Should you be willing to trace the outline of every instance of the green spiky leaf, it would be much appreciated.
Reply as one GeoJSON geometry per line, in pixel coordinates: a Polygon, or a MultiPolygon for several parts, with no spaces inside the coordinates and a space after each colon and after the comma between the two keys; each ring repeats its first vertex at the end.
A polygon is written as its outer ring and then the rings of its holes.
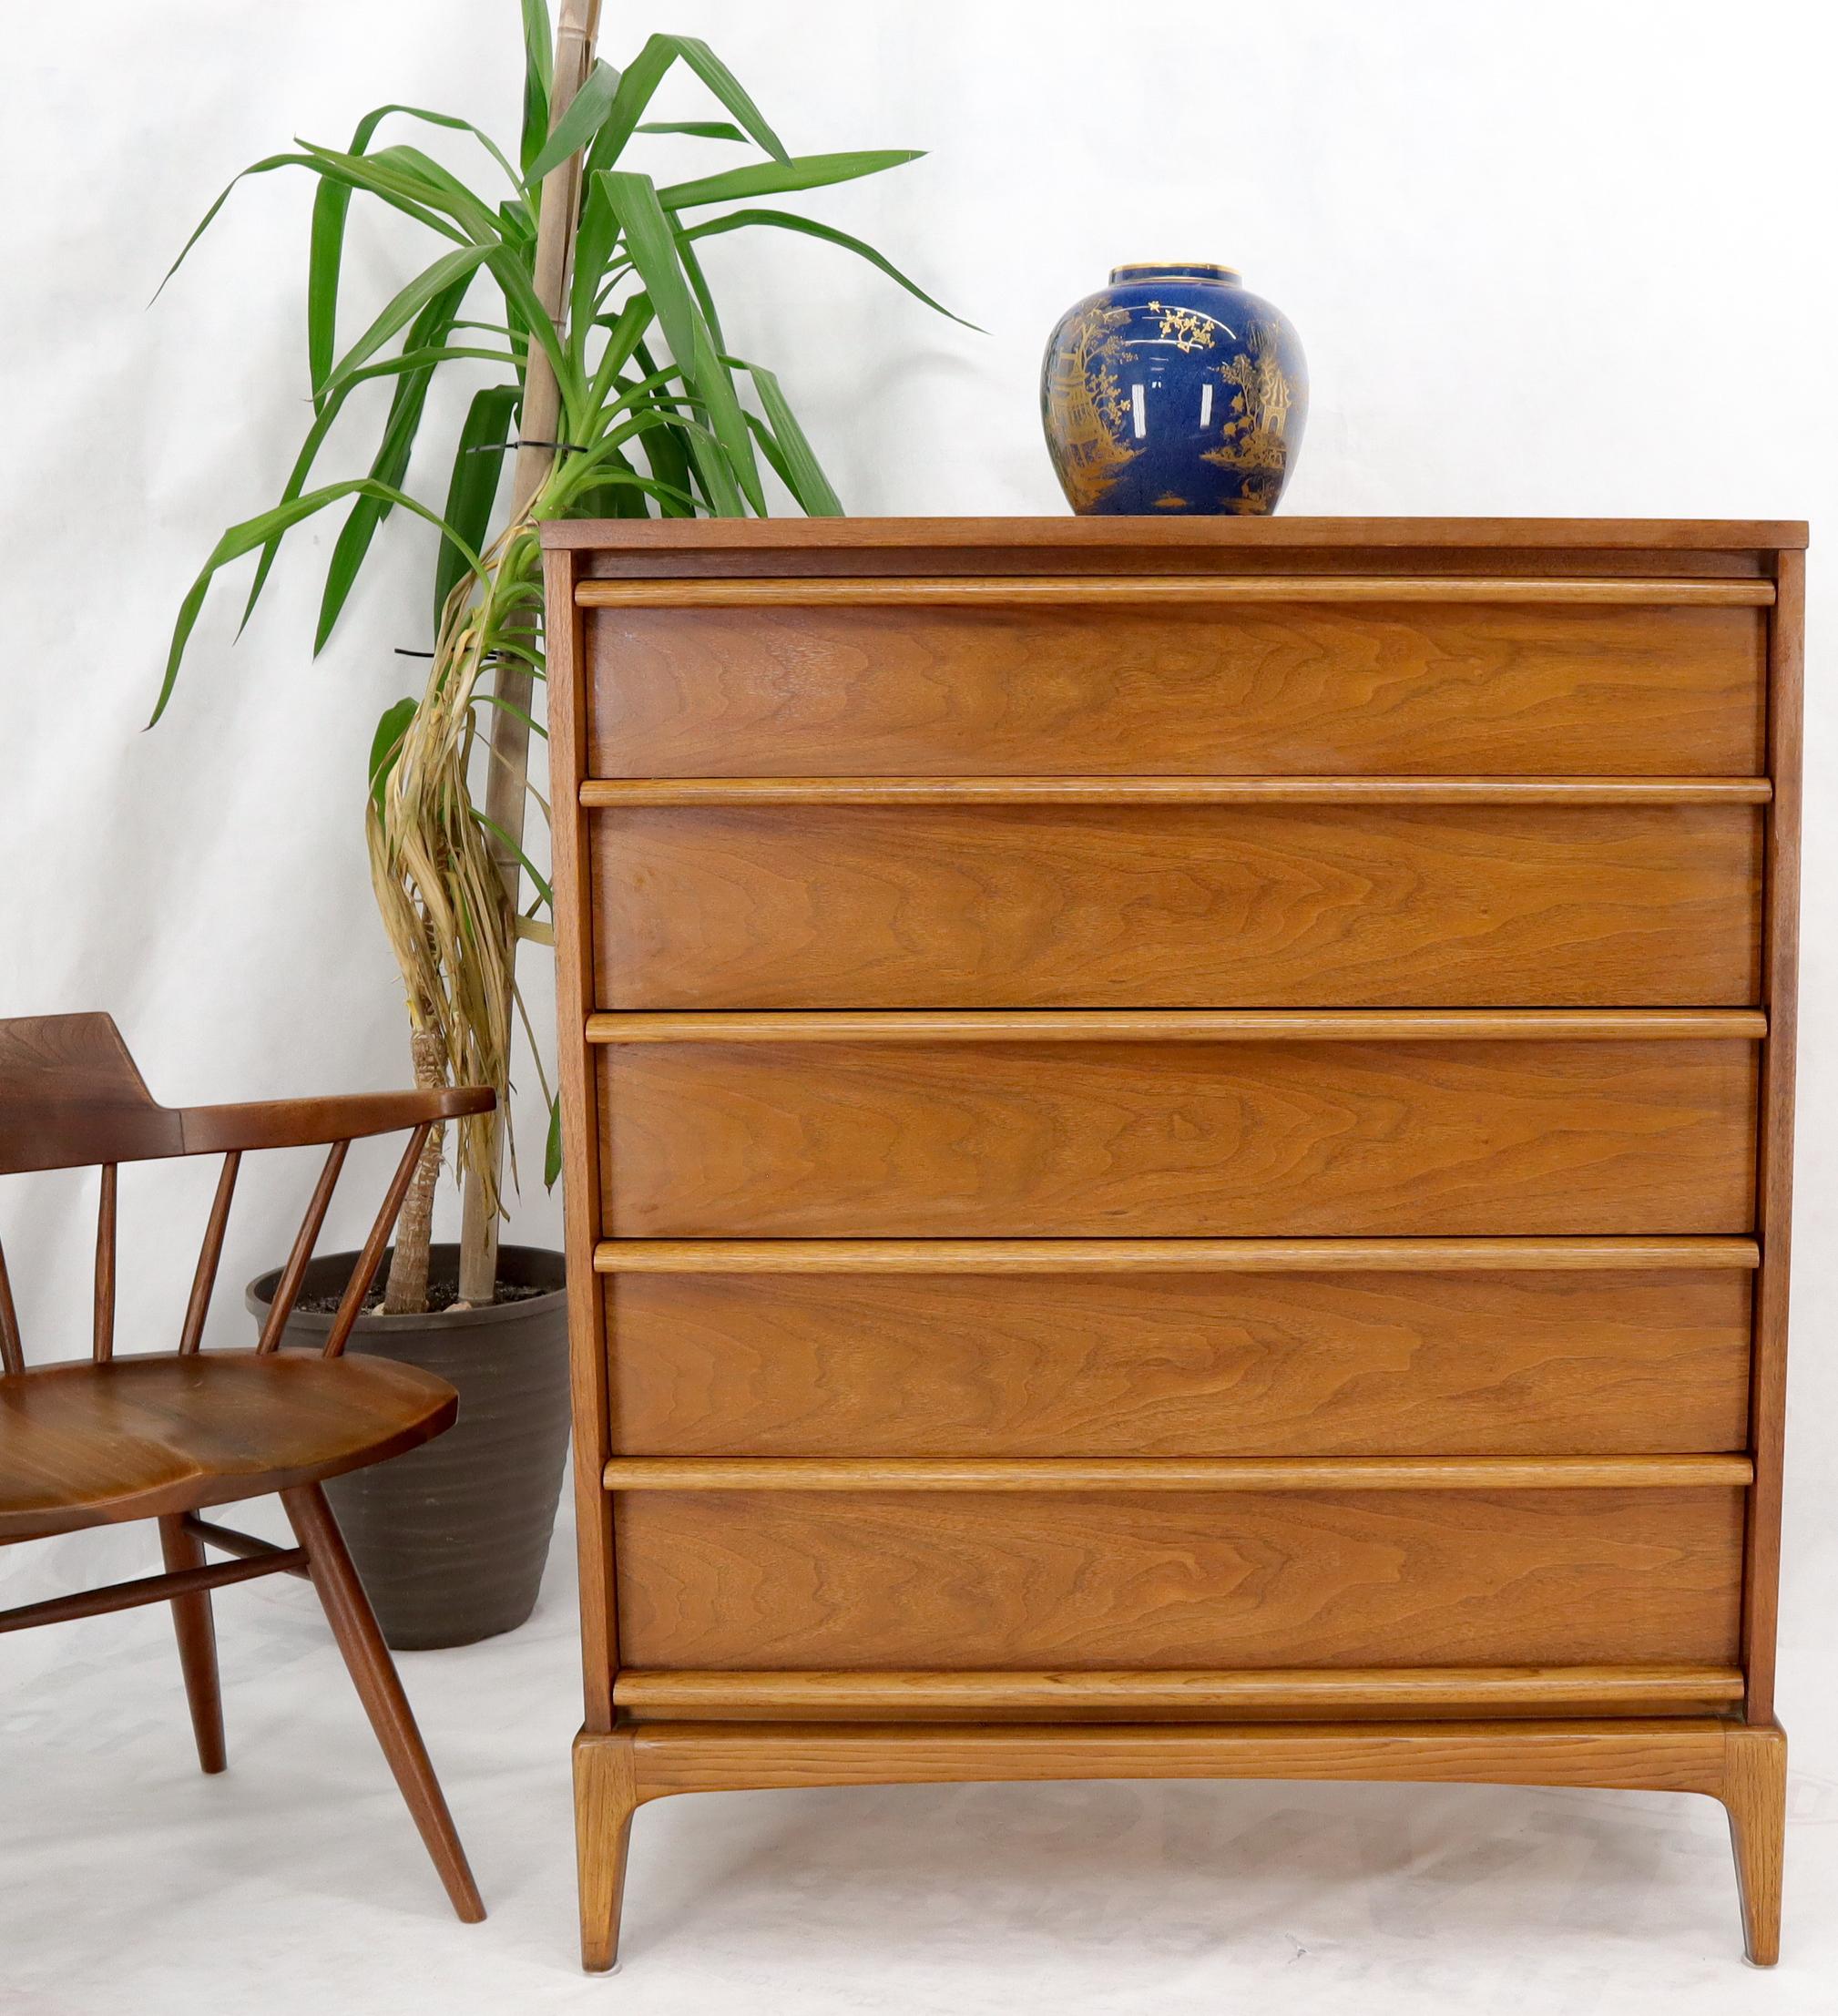
{"type": "Polygon", "coordinates": [[[690,121],[642,122],[636,129],[638,133],[684,136],[733,142],[745,143],[749,137],[732,123],[722,121],[690,121]]]}
{"type": "Polygon", "coordinates": [[[743,130],[775,161],[788,159],[783,144],[748,93],[704,40],[659,33],[652,36],[625,72],[604,124],[594,139],[588,171],[610,169],[618,160],[668,70],[679,60],[694,72],[743,130]]]}
{"type": "Polygon", "coordinates": [[[671,210],[778,193],[829,186],[883,172],[923,158],[921,150],[872,150],[806,156],[732,169],[696,180],[668,186],[658,191],[662,205],[671,210]]]}
{"type": "Polygon", "coordinates": [[[620,73],[604,62],[597,62],[535,159],[526,167],[526,179],[533,184],[540,181],[594,139],[608,118],[620,84],[620,73]]]}
{"type": "Polygon", "coordinates": [[[553,30],[546,0],[521,0],[525,56],[524,97],[519,158],[526,178],[546,142],[548,134],[550,97],[553,84],[553,30]]]}
{"type": "MultiPolygon", "coordinates": [[[[400,486],[405,476],[435,368],[431,364],[397,377],[391,409],[369,473],[380,487],[377,492],[357,497],[337,540],[328,568],[315,636],[315,654],[325,646],[360,575],[375,534],[391,509],[384,493],[400,486]]],[[[468,273],[427,303],[413,326],[406,347],[412,352],[444,343],[472,277],[468,273]]],[[[330,383],[340,384],[338,373],[330,383]]]]}
{"type": "Polygon", "coordinates": [[[681,230],[679,237],[692,241],[745,228],[766,227],[786,230],[841,247],[867,261],[927,306],[978,333],[987,333],[948,309],[866,241],[840,230],[794,213],[771,209],[749,208],[681,230]]]}
{"type": "Polygon", "coordinates": [[[659,203],[659,191],[648,177],[626,171],[601,171],[596,176],[620,222],[628,252],[656,310],[673,358],[686,375],[692,396],[705,408],[720,453],[698,445],[696,466],[716,511],[724,516],[743,516],[742,496],[762,516],[766,507],[751,437],[732,384],[685,275],[677,238],[659,203]]]}
{"type": "Polygon", "coordinates": [[[775,374],[760,365],[745,365],[756,389],[773,438],[784,460],[781,475],[803,510],[812,517],[842,517],[844,510],[791,409],[775,374]]]}
{"type": "MultiPolygon", "coordinates": [[[[492,508],[498,491],[505,456],[502,453],[520,396],[517,386],[487,387],[474,394],[454,454],[444,518],[466,546],[482,550],[487,542],[492,508]]],[[[438,638],[447,600],[455,586],[471,572],[461,546],[443,537],[436,561],[434,613],[434,635],[438,638]]]]}
{"type": "MultiPolygon", "coordinates": [[[[352,496],[383,493],[390,503],[403,507],[452,537],[452,532],[431,510],[403,492],[388,492],[373,479],[362,477],[333,483],[258,514],[230,527],[218,541],[181,603],[169,646],[160,690],[148,726],[158,721],[169,701],[186,646],[216,573],[228,564],[261,547],[291,526],[352,496]]],[[[468,553],[468,560],[483,573],[483,561],[476,554],[468,553]]]]}
{"type": "Polygon", "coordinates": [[[381,811],[389,774],[399,755],[403,741],[416,711],[417,702],[405,697],[383,711],[373,738],[368,765],[368,788],[373,801],[381,811]]]}

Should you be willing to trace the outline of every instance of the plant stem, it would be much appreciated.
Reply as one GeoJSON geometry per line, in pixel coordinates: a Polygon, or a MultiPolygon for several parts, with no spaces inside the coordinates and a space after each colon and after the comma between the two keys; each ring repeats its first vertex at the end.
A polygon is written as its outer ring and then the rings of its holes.
{"type": "MultiPolygon", "coordinates": [[[[418,1314],[427,1310],[433,1206],[441,1167],[443,1129],[432,1131],[420,1157],[395,1229],[392,1260],[383,1306],[383,1315],[418,1314]]],[[[446,1081],[444,1049],[435,1030],[417,1028],[412,1034],[411,1043],[415,1081],[419,1089],[438,1088],[446,1081]]]]}

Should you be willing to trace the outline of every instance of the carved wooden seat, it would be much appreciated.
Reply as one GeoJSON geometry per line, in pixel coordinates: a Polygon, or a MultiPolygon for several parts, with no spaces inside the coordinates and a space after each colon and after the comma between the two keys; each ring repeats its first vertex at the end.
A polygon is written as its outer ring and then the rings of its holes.
{"type": "Polygon", "coordinates": [[[444,1431],[455,1418],[454,1389],[430,1373],[382,1359],[322,1358],[301,1353],[204,1353],[53,1365],[0,1381],[0,1540],[36,1538],[78,1527],[182,1512],[322,1480],[405,1450],[444,1431]]]}
{"type": "Polygon", "coordinates": [[[110,1018],[93,1014],[0,1020],[0,1174],[97,1164],[101,1185],[90,1357],[27,1367],[3,1252],[0,1255],[0,1545],[145,1517],[158,1520],[166,1573],[0,1612],[0,1632],[160,1601],[171,1602],[200,1764],[209,1773],[226,1765],[209,1591],[277,1571],[312,1581],[359,1694],[456,1912],[470,1922],[485,1914],[393,1665],[321,1489],[324,1479],[381,1460],[441,1434],[454,1419],[456,1398],[446,1383],[414,1368],[342,1355],[433,1127],[490,1107],[489,1090],[463,1089],[179,1110],[160,1107],[148,1093],[110,1018]],[[117,1172],[119,1162],[209,1152],[224,1156],[188,1305],[171,1348],[157,1355],[115,1355],[117,1172]],[[258,1150],[318,1144],[329,1151],[254,1350],[203,1354],[199,1348],[242,1155],[258,1150]],[[352,1140],[406,1130],[411,1136],[353,1271],[322,1354],[279,1350],[352,1140]],[[201,1518],[207,1507],[279,1492],[299,1544],[281,1549],[201,1518]],[[209,1563],[207,1546],[231,1557],[209,1563]]]}

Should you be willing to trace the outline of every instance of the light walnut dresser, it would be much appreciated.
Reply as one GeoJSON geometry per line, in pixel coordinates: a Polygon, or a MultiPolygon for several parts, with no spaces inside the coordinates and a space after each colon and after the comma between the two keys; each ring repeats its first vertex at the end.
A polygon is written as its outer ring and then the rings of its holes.
{"type": "Polygon", "coordinates": [[[586,1962],[612,1962],[631,1814],[646,1799],[698,1789],[1131,1776],[1404,1779],[1657,1788],[1712,1795],[1729,1808],[1751,1957],[1776,1957],[1785,1757],[1772,1703],[1791,1174],[1802,549],[1798,524],[1188,519],[566,524],[546,529],[561,1037],[587,1702],[576,1767],[586,1962]]]}

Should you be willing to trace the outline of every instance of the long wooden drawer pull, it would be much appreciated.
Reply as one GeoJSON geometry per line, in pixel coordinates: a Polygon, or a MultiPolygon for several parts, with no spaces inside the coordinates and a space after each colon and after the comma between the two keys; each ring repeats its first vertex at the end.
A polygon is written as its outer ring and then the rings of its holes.
{"type": "Polygon", "coordinates": [[[1754,1271],[1761,1251],[1752,1239],[1663,1235],[1652,1238],[1404,1238],[933,1239],[603,1240],[595,1247],[594,1268],[601,1274],[1042,1274],[1373,1272],[1415,1273],[1722,1270],[1754,1271]]]}
{"type": "Polygon", "coordinates": [[[1761,1010],[1505,1009],[1501,1010],[1001,1010],[628,1011],[590,1013],[586,1021],[589,1043],[744,1042],[1279,1041],[1700,1040],[1711,1039],[1762,1039],[1768,1032],[1768,1017],[1761,1010]]]}
{"type": "Polygon", "coordinates": [[[993,606],[1002,608],[1141,604],[1197,606],[1267,603],[1420,602],[1669,606],[1768,606],[1775,602],[1775,583],[1762,579],[1335,576],[1067,576],[1032,577],[590,578],[577,583],[575,600],[581,608],[670,607],[993,606]]]}
{"type": "Polygon", "coordinates": [[[1773,793],[1767,777],[1645,778],[1602,777],[1225,776],[1104,777],[1100,776],[876,777],[779,776],[775,777],[589,778],[580,787],[580,803],[591,809],[773,808],[797,805],[930,807],[1027,805],[1060,806],[1363,805],[1652,806],[1768,803],[1773,793]]]}
{"type": "Polygon", "coordinates": [[[1697,1456],[1516,1458],[1052,1458],[986,1460],[863,1458],[614,1457],[604,1468],[604,1484],[612,1490],[871,1492],[901,1491],[1021,1492],[1089,1491],[1318,1491],[1742,1488],[1752,1482],[1753,1465],[1747,1454],[1697,1456]]]}
{"type": "Polygon", "coordinates": [[[622,1671],[615,1682],[614,1701],[635,1713],[686,1719],[757,1714],[784,1719],[863,1713],[882,1718],[1073,1710],[1236,1714],[1373,1709],[1403,1711],[1448,1707],[1567,1709],[1697,1707],[1741,1699],[1743,1675],[1735,1666],[1679,1663],[1617,1666],[1317,1668],[1056,1671],[622,1671]]]}

